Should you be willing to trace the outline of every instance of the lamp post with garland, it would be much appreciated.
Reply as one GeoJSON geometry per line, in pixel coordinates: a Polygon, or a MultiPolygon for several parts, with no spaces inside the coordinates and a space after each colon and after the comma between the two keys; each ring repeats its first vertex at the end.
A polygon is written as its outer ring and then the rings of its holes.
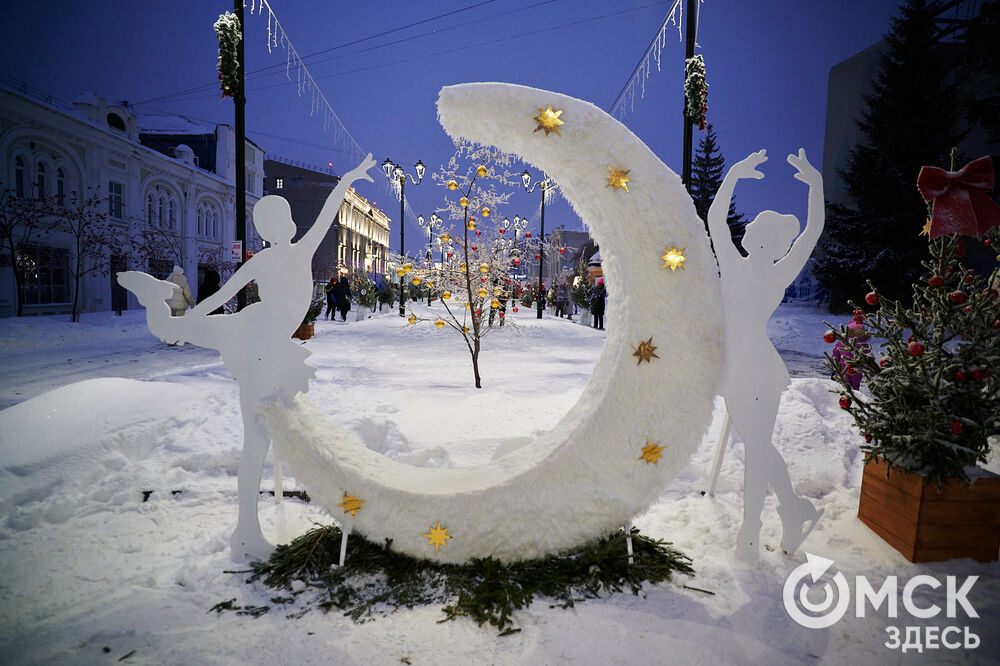
{"type": "Polygon", "coordinates": [[[527,169],[521,175],[522,184],[528,193],[532,193],[537,185],[541,188],[542,195],[540,222],[539,255],[538,253],[539,267],[538,292],[537,307],[537,318],[542,320],[544,294],[543,287],[544,238],[545,200],[548,191],[557,187],[554,183],[543,174],[543,179],[532,184],[532,176],[527,169]]]}
{"type": "MultiPolygon", "coordinates": [[[[400,255],[405,258],[404,244],[405,236],[405,185],[408,177],[416,186],[422,181],[426,167],[419,159],[414,167],[416,178],[406,173],[400,165],[393,163],[388,157],[382,164],[382,169],[388,180],[398,182],[400,190],[400,255]]],[[[399,316],[405,317],[405,302],[406,296],[405,291],[404,276],[400,274],[399,316]]]]}

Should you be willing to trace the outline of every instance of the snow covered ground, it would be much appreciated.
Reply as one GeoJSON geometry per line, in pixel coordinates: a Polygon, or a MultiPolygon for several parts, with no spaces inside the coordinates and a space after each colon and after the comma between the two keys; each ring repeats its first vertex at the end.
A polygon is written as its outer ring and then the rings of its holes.
{"type": "MultiPolygon", "coordinates": [[[[236,597],[238,605],[265,604],[270,593],[229,572],[228,539],[236,518],[236,473],[241,434],[236,387],[214,351],[164,345],[147,333],[141,312],[86,314],[79,325],[56,318],[0,319],[0,658],[5,663],[254,664],[446,664],[823,663],[1000,663],[1000,565],[961,560],[913,566],[856,519],[862,457],[848,415],[839,408],[821,364],[825,314],[803,306],[781,306],[768,328],[794,379],[783,397],[775,435],[797,490],[826,510],[822,521],[793,558],[780,554],[780,524],[771,498],[765,509],[761,560],[750,565],[731,556],[741,515],[742,445],[729,447],[714,498],[704,494],[721,423],[721,412],[685,471],[636,524],[644,533],[667,539],[692,559],[696,574],[647,590],[644,598],[621,594],[560,610],[541,600],[515,618],[522,632],[503,638],[466,620],[442,623],[439,607],[399,611],[363,624],[315,610],[294,621],[278,608],[258,618],[208,612],[218,602],[236,597]],[[918,573],[933,576],[943,584],[916,588],[917,606],[946,605],[945,577],[980,576],[967,597],[980,618],[911,618],[902,607],[894,620],[882,610],[857,619],[852,611],[829,629],[807,629],[793,622],[782,607],[783,580],[806,559],[803,551],[830,558],[854,588],[855,576],[865,576],[876,589],[888,575],[899,576],[899,587],[918,573]],[[923,655],[886,648],[890,627],[948,627],[967,627],[983,641],[974,649],[925,648],[923,655]]],[[[472,389],[472,367],[459,337],[428,325],[412,328],[390,314],[347,324],[321,321],[308,345],[318,372],[309,395],[329,414],[385,455],[417,465],[460,466],[490,461],[500,440],[533,436],[553,426],[575,401],[599,356],[604,334],[521,308],[516,323],[488,337],[482,359],[483,390],[472,389]]],[[[320,509],[292,499],[278,505],[261,499],[264,533],[282,543],[326,518],[320,509]]],[[[271,487],[272,470],[266,468],[264,487],[271,487]]]]}

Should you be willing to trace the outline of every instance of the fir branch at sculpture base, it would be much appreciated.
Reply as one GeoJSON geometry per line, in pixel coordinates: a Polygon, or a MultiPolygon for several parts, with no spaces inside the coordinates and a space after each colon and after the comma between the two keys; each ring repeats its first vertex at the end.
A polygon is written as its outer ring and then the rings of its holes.
{"type": "Polygon", "coordinates": [[[637,529],[631,529],[633,563],[629,565],[625,531],[618,532],[561,555],[506,564],[493,558],[475,559],[460,565],[438,564],[392,551],[390,541],[380,546],[355,533],[349,536],[348,556],[343,567],[338,567],[342,531],[335,525],[315,528],[287,545],[279,546],[267,562],[253,563],[248,582],[258,581],[278,592],[270,598],[270,606],[236,607],[231,601],[218,604],[213,610],[227,610],[256,616],[267,612],[260,609],[282,607],[294,619],[316,608],[325,612],[336,608],[356,622],[368,621],[375,614],[430,604],[443,604],[444,621],[467,615],[481,625],[489,623],[503,634],[515,632],[513,612],[528,607],[536,596],[554,600],[553,607],[569,608],[578,602],[628,590],[638,596],[645,583],[654,584],[670,580],[674,572],[691,575],[690,559],[669,547],[667,543],[641,535],[637,529]]]}
{"type": "Polygon", "coordinates": [[[239,43],[242,39],[240,22],[236,15],[228,11],[218,17],[214,27],[219,43],[219,53],[217,66],[222,96],[235,97],[240,90],[238,50],[239,43]]]}
{"type": "MultiPolygon", "coordinates": [[[[826,365],[840,381],[840,406],[851,414],[864,440],[865,464],[878,458],[887,461],[889,468],[921,474],[942,488],[953,480],[969,486],[969,469],[986,460],[991,446],[990,439],[1000,435],[1000,291],[1000,262],[986,276],[966,269],[961,260],[971,239],[952,233],[929,242],[930,258],[922,263],[927,271],[914,286],[912,306],[882,296],[873,285],[865,300],[868,305],[877,305],[877,311],[866,315],[857,309],[853,329],[863,323],[865,334],[876,340],[883,339],[879,354],[850,340],[855,332],[846,327],[828,331],[825,340],[854,348],[849,359],[838,361],[827,353],[826,365]],[[860,373],[867,385],[867,393],[852,387],[851,376],[860,373]]],[[[986,234],[987,248],[1000,247],[1000,228],[995,227],[986,234]]]]}

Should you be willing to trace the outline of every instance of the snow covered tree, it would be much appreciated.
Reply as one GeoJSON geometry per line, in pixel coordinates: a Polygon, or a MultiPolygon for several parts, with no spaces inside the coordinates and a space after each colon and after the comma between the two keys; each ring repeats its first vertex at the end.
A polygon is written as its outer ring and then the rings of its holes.
{"type": "Polygon", "coordinates": [[[456,150],[449,162],[432,176],[438,184],[461,196],[457,200],[446,198],[444,206],[435,212],[462,225],[460,231],[454,229],[441,233],[440,240],[452,248],[448,250],[449,259],[439,272],[431,267],[421,270],[405,265],[397,271],[411,274],[411,283],[422,284],[437,297],[444,312],[425,316],[411,312],[408,321],[412,324],[430,320],[439,328],[449,327],[461,335],[470,353],[476,389],[481,387],[479,360],[483,338],[503,321],[512,283],[508,269],[510,263],[509,244],[497,222],[500,210],[508,201],[516,181],[509,170],[512,158],[493,147],[478,146],[463,140],[455,142],[456,150]]]}
{"type": "Polygon", "coordinates": [[[866,109],[857,124],[863,137],[850,153],[846,168],[840,174],[854,205],[828,205],[825,231],[819,242],[814,273],[831,295],[831,308],[841,310],[849,298],[865,290],[865,277],[879,284],[882,293],[897,299],[906,296],[920,274],[925,245],[913,232],[912,221],[924,217],[924,204],[913,186],[912,176],[922,165],[947,163],[950,147],[958,144],[964,134],[959,126],[963,113],[956,87],[956,67],[952,56],[942,45],[935,21],[939,4],[922,0],[907,0],[891,23],[871,93],[865,96],[866,109]]]}
{"type": "MultiPolygon", "coordinates": [[[[724,177],[725,159],[719,149],[713,125],[709,123],[704,137],[700,140],[692,165],[691,183],[688,188],[698,214],[703,221],[707,220],[707,214],[724,177]]],[[[741,242],[747,222],[746,218],[735,210],[735,202],[731,202],[727,218],[732,240],[743,256],[747,254],[742,247],[741,242]]]]}
{"type": "MultiPolygon", "coordinates": [[[[851,413],[864,439],[865,463],[877,457],[893,468],[919,473],[941,486],[954,479],[968,486],[967,468],[986,460],[991,438],[1000,435],[1000,256],[996,257],[991,273],[985,276],[963,266],[967,237],[954,232],[936,237],[932,226],[928,254],[922,263],[923,273],[913,286],[911,306],[890,297],[870,282],[865,304],[878,307],[868,315],[855,305],[855,319],[874,340],[884,340],[878,354],[865,345],[855,345],[853,356],[846,364],[837,363],[827,354],[827,365],[842,382],[840,405],[851,413]],[[847,376],[859,373],[867,380],[868,394],[852,388],[847,376]]],[[[847,326],[826,332],[826,341],[851,345],[847,326]]],[[[1000,251],[1000,225],[986,231],[984,244],[995,252],[1000,251]]],[[[994,210],[993,219],[1000,221],[1000,209],[994,210]]]]}

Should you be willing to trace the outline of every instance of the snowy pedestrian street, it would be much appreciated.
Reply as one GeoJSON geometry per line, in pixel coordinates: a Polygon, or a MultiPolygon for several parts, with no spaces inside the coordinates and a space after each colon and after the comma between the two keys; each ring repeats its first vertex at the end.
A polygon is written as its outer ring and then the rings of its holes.
{"type": "MultiPolygon", "coordinates": [[[[799,552],[787,558],[778,546],[782,528],[771,496],[764,507],[760,562],[748,563],[732,556],[742,515],[743,448],[738,439],[727,448],[714,498],[705,494],[722,422],[721,402],[717,400],[714,423],[683,472],[635,524],[644,534],[666,540],[693,560],[694,573],[632,595],[626,592],[561,609],[540,598],[514,619],[521,632],[498,639],[495,629],[462,617],[446,623],[438,606],[398,610],[358,624],[337,613],[314,610],[291,620],[295,606],[277,606],[257,617],[209,610],[232,598],[240,606],[265,607],[275,592],[234,572],[247,568],[230,560],[229,539],[237,517],[237,464],[243,440],[237,386],[213,350],[163,344],[147,331],[143,311],[86,313],[77,325],[62,317],[0,318],[0,651],[6,664],[480,664],[769,663],[998,663],[1000,642],[991,628],[1000,624],[1000,564],[963,560],[913,565],[856,519],[862,468],[861,440],[822,367],[824,318],[837,325],[846,321],[806,306],[782,305],[769,323],[768,333],[788,364],[793,382],[783,395],[774,436],[796,490],[826,512],[799,552]],[[861,574],[874,583],[888,576],[980,577],[967,597],[980,618],[905,618],[915,626],[967,626],[983,640],[980,646],[916,655],[886,648],[887,627],[904,624],[880,611],[859,619],[851,612],[830,629],[809,629],[794,623],[782,606],[782,583],[806,558],[805,552],[831,559],[851,583],[861,574]]],[[[396,461],[436,468],[484,465],[555,427],[580,396],[603,350],[606,333],[523,307],[485,337],[480,361],[483,389],[475,390],[469,354],[460,335],[427,322],[412,326],[391,311],[357,322],[316,321],[316,336],[304,343],[317,374],[308,395],[332,420],[357,435],[368,447],[396,461]]],[[[264,535],[280,544],[331,518],[318,507],[291,497],[278,506],[263,493],[259,505],[264,535]]],[[[919,586],[914,598],[921,607],[947,604],[945,587],[919,586]]],[[[273,489],[274,470],[269,454],[261,488],[273,489]]],[[[283,487],[308,492],[286,467],[283,487]]]]}

